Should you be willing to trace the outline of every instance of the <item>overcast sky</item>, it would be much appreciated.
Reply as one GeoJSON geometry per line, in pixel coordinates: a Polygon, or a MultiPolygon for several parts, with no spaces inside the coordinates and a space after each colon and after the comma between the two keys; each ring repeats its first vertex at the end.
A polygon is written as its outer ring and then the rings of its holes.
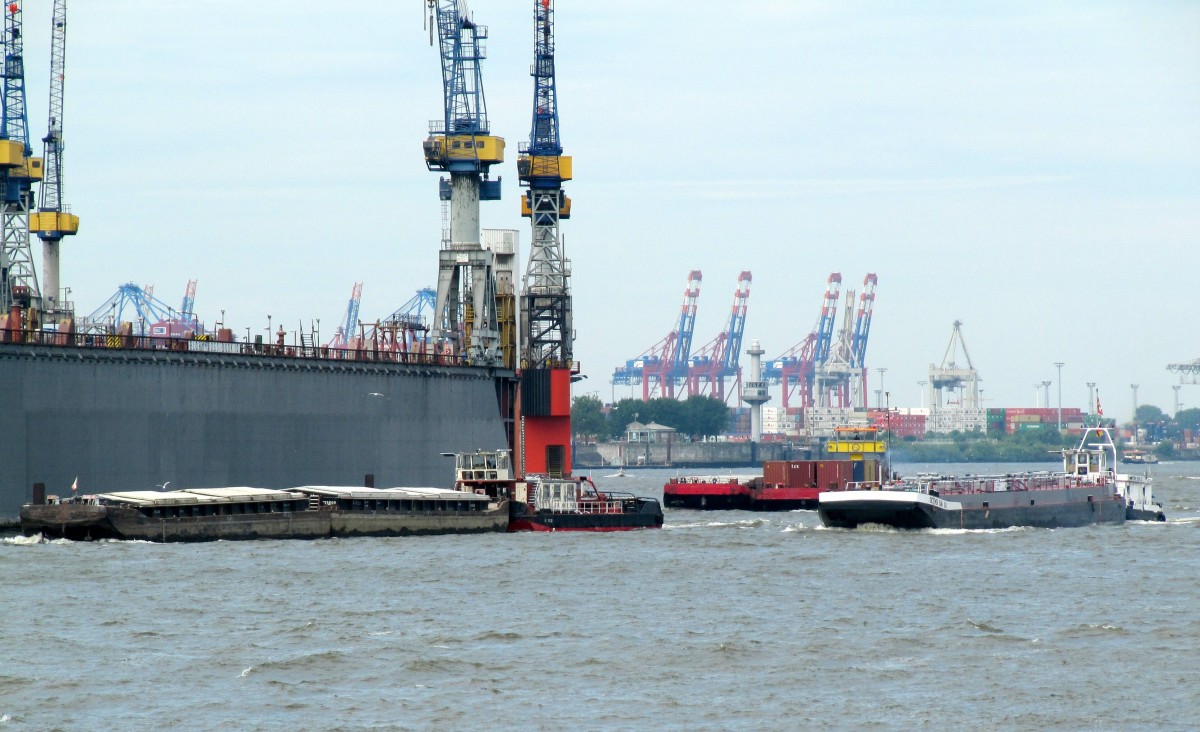
{"type": "MultiPolygon", "coordinates": [[[[1200,243],[1200,5],[1192,2],[723,2],[558,0],[556,32],[562,139],[575,164],[573,217],[563,227],[574,272],[576,352],[588,377],[576,390],[609,399],[611,372],[673,329],[688,271],[704,271],[694,344],[703,345],[724,328],[739,271],[754,272],[746,332],[775,357],[801,340],[815,324],[826,277],[839,270],[848,290],[873,271],[880,281],[868,355],[872,395],[882,366],[892,405],[916,405],[931,362],[940,362],[958,318],[990,406],[1032,406],[1036,383],[1057,378],[1053,362],[1063,360],[1063,405],[1085,407],[1088,380],[1098,382],[1106,415],[1128,418],[1136,382],[1140,401],[1171,410],[1173,377],[1164,366],[1199,357],[1196,244],[1200,243]]],[[[205,321],[263,333],[268,314],[291,331],[318,318],[331,335],[355,281],[364,281],[361,319],[384,317],[436,279],[440,221],[437,176],[425,169],[420,144],[442,107],[438,56],[422,26],[424,2],[283,0],[182,2],[111,0],[71,4],[67,51],[64,200],[81,219],[80,234],[63,243],[62,279],[82,315],[93,311],[124,282],[153,283],[158,297],[177,305],[188,279],[198,279],[197,312],[205,321]]],[[[484,75],[493,133],[507,139],[503,201],[483,203],[484,227],[520,229],[525,249],[529,224],[519,216],[515,147],[529,136],[533,0],[473,1],[476,19],[492,29],[484,75]]],[[[39,154],[47,119],[49,2],[24,7],[30,126],[39,154]]],[[[1200,386],[1184,386],[1183,405],[1200,407],[1200,386]]]]}

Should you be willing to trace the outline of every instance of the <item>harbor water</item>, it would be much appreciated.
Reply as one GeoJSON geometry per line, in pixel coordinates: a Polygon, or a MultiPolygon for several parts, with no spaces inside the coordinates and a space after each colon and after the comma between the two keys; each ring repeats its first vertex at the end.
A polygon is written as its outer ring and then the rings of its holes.
{"type": "MultiPolygon", "coordinates": [[[[826,530],[813,510],[769,514],[668,510],[664,529],[612,534],[534,534],[156,545],[142,542],[38,543],[9,535],[0,540],[0,730],[572,729],[605,730],[877,729],[1195,730],[1200,708],[1200,463],[1178,462],[1151,468],[1169,522],[1048,530],[953,531],[826,530]]],[[[605,478],[602,469],[594,473],[600,487],[659,496],[670,470],[629,471],[627,478],[605,478]]],[[[997,466],[899,466],[904,473],[933,469],[980,473],[997,466]]]]}

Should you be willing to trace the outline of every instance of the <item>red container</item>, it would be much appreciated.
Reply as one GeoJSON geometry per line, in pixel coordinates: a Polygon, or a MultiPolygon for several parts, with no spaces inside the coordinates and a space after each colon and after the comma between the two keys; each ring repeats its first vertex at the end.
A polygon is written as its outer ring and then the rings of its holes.
{"type": "Polygon", "coordinates": [[[809,487],[817,485],[816,480],[816,470],[814,461],[791,461],[787,463],[787,487],[809,487]]]}
{"type": "Polygon", "coordinates": [[[765,485],[772,487],[786,485],[788,478],[788,463],[785,461],[763,461],[763,480],[765,485]]]}

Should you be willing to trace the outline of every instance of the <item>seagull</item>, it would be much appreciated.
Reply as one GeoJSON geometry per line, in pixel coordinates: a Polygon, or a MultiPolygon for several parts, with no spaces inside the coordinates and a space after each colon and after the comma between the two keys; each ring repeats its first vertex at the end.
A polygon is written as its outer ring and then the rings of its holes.
{"type": "Polygon", "coordinates": [[[381,397],[386,396],[382,393],[376,392],[372,392],[365,395],[375,397],[381,397]]]}
{"type": "Polygon", "coordinates": [[[166,491],[167,486],[169,485],[170,481],[166,481],[165,483],[160,485],[156,485],[157,488],[163,491],[166,491]]]}

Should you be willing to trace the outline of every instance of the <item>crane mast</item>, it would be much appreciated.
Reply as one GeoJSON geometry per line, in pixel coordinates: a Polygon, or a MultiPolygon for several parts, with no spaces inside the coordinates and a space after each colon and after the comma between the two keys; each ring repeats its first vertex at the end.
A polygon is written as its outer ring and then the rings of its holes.
{"type": "Polygon", "coordinates": [[[31,254],[29,238],[29,216],[33,201],[32,184],[42,178],[42,159],[33,157],[29,141],[25,91],[21,5],[18,0],[12,0],[3,6],[4,23],[3,116],[0,122],[0,184],[3,190],[3,199],[0,203],[0,242],[0,306],[7,315],[14,306],[19,306],[26,315],[22,317],[21,330],[36,330],[37,324],[33,312],[40,304],[41,295],[31,254]]]}
{"type": "Polygon", "coordinates": [[[62,163],[63,147],[62,128],[65,69],[66,21],[66,0],[55,0],[53,8],[48,131],[43,139],[45,164],[44,177],[40,186],[41,202],[37,212],[30,215],[29,229],[43,241],[43,266],[44,288],[42,309],[48,313],[56,313],[63,309],[59,299],[59,249],[62,237],[77,234],[79,222],[78,217],[62,209],[62,163]]]}
{"type": "Polygon", "coordinates": [[[563,251],[559,221],[570,216],[570,199],[564,194],[562,183],[572,178],[572,158],[562,155],[555,73],[554,10],[552,0],[535,0],[535,38],[534,59],[530,73],[534,80],[533,116],[529,141],[519,147],[518,172],[522,184],[528,188],[521,201],[521,215],[531,219],[532,241],[522,291],[522,366],[526,368],[571,367],[573,359],[572,305],[570,289],[570,268],[563,251]]]}
{"type": "Polygon", "coordinates": [[[473,365],[503,366],[496,302],[493,253],[481,247],[479,201],[500,199],[500,180],[488,180],[490,166],[503,161],[504,139],[490,135],[480,64],[485,55],[486,26],[475,24],[464,0],[426,0],[431,14],[431,37],[436,30],[442,70],[444,106],[443,119],[430,122],[430,134],[422,146],[428,169],[449,172],[449,179],[439,179],[439,197],[450,204],[449,240],[439,253],[439,280],[431,336],[443,354],[473,365]]]}
{"type": "Polygon", "coordinates": [[[569,264],[563,254],[559,222],[570,215],[570,202],[562,190],[562,183],[571,178],[571,157],[562,156],[556,86],[553,0],[534,0],[534,59],[530,72],[534,82],[533,114],[529,141],[519,146],[518,177],[527,190],[521,200],[521,215],[531,219],[532,241],[520,298],[521,331],[519,397],[519,466],[523,473],[542,473],[557,478],[571,475],[571,387],[579,368],[573,357],[572,308],[569,264]]]}

